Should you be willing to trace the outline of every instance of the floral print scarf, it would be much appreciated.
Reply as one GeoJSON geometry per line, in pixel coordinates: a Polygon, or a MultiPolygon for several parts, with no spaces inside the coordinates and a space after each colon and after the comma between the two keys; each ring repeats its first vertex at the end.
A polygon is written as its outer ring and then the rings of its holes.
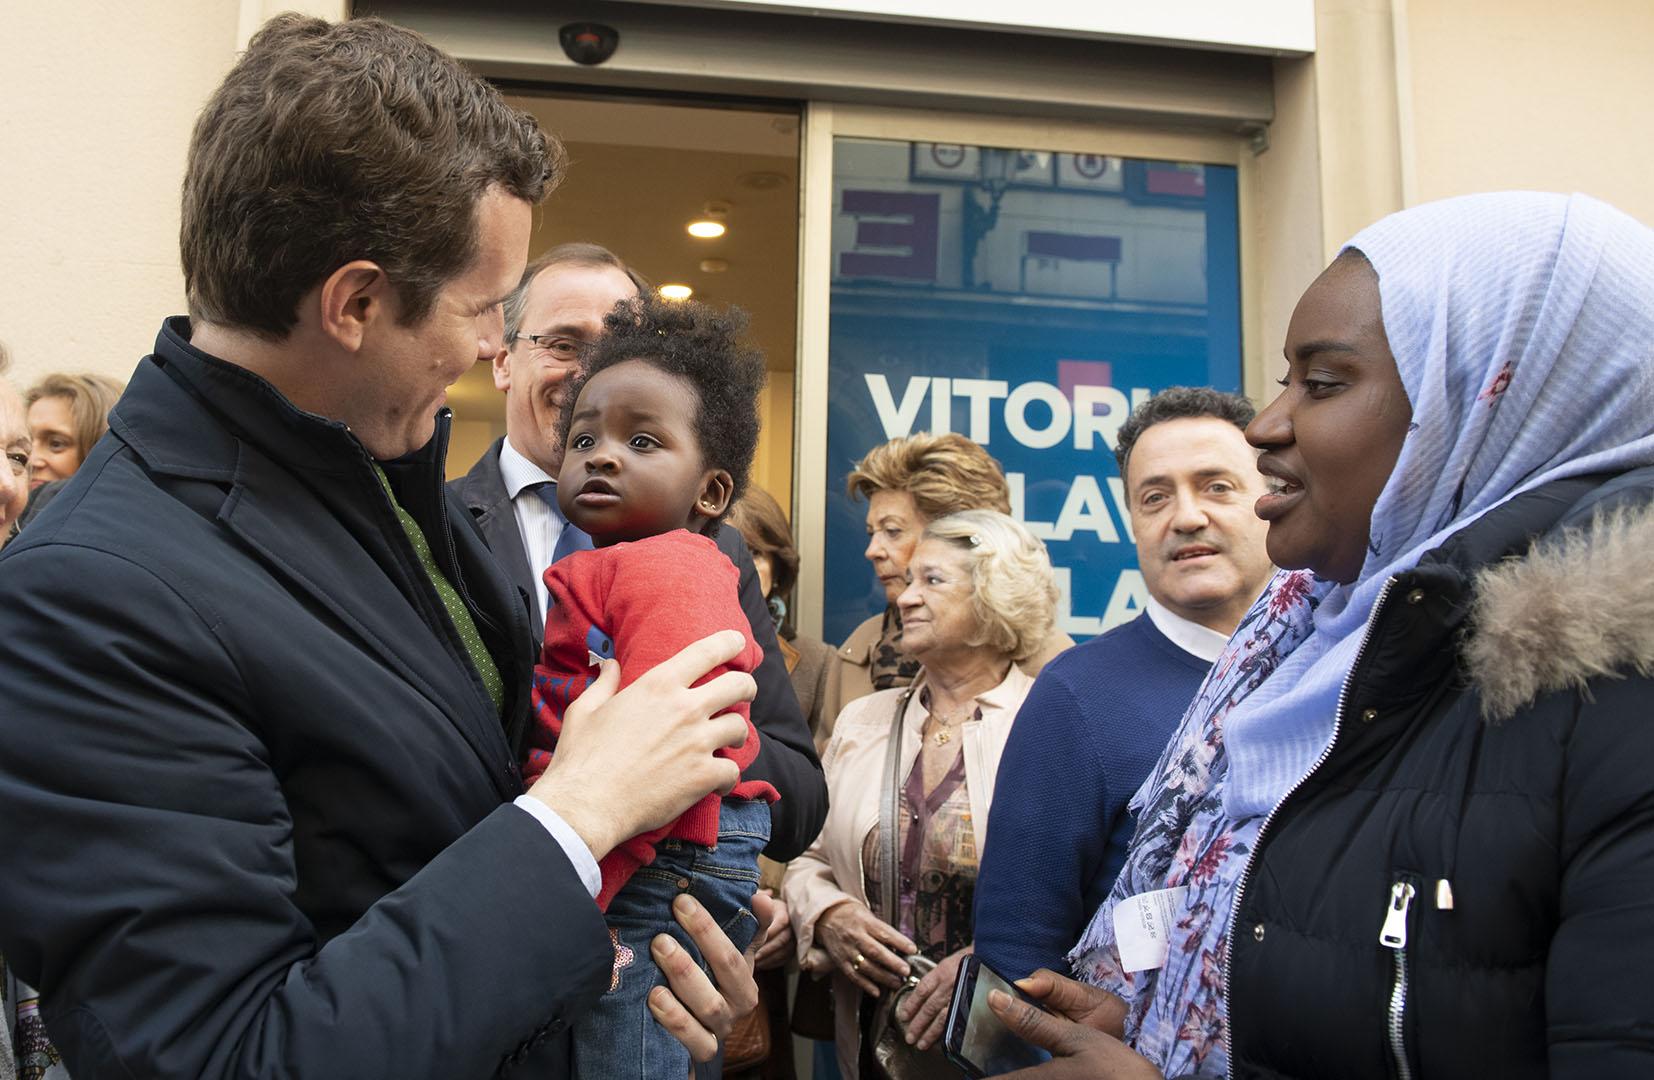
{"type": "Polygon", "coordinates": [[[1160,760],[1131,805],[1139,823],[1127,861],[1111,893],[1068,958],[1077,976],[1127,1000],[1126,1041],[1170,1076],[1225,1072],[1227,1064],[1222,984],[1232,900],[1262,818],[1236,823],[1225,812],[1222,793],[1229,766],[1222,733],[1228,713],[1271,675],[1310,632],[1321,586],[1305,571],[1278,574],[1245,618],[1202,686],[1160,760]],[[1187,886],[1182,915],[1172,927],[1168,960],[1161,970],[1123,972],[1115,945],[1112,915],[1114,903],[1143,892],[1187,886]]]}

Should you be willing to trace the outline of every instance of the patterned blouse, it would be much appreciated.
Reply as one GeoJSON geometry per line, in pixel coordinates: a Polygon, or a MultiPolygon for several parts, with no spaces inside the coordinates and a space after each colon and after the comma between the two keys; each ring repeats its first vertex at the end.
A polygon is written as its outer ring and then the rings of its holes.
{"type": "Polygon", "coordinates": [[[958,752],[948,772],[928,795],[923,791],[925,755],[939,750],[924,740],[900,794],[897,845],[899,911],[894,918],[882,909],[879,829],[872,830],[863,842],[862,863],[869,905],[874,914],[914,942],[922,954],[937,962],[973,941],[974,890],[979,858],[965,777],[963,752],[958,752]]]}

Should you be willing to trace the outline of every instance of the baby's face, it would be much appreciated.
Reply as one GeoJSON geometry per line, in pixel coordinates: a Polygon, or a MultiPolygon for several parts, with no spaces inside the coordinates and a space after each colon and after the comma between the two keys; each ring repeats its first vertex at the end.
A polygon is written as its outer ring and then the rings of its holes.
{"type": "Polygon", "coordinates": [[[642,361],[630,360],[603,370],[584,383],[573,410],[558,487],[559,504],[568,520],[591,535],[598,546],[640,539],[679,528],[699,529],[709,515],[702,512],[711,473],[703,464],[694,424],[699,402],[694,388],[685,380],[642,361]]]}

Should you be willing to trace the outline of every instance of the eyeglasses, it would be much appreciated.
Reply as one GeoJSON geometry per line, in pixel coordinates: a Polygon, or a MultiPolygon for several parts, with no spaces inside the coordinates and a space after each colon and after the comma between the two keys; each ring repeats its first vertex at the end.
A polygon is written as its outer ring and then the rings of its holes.
{"type": "Polygon", "coordinates": [[[557,335],[517,333],[512,340],[525,340],[531,342],[537,350],[549,354],[553,359],[563,362],[571,362],[580,358],[581,352],[585,347],[585,343],[579,340],[557,335]]]}

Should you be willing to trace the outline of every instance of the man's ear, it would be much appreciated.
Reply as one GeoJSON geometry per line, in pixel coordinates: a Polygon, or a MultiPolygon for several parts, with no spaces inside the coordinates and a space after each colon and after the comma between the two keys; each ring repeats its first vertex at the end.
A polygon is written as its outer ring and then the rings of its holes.
{"type": "Polygon", "coordinates": [[[491,362],[491,371],[495,388],[503,393],[510,390],[510,355],[509,346],[501,348],[494,356],[491,362]]]}
{"type": "Polygon", "coordinates": [[[359,351],[370,327],[376,322],[388,321],[394,316],[391,308],[394,298],[388,277],[376,262],[357,260],[341,266],[325,279],[319,288],[320,330],[349,352],[359,351]]]}
{"type": "Polygon", "coordinates": [[[697,496],[694,511],[701,519],[714,520],[723,515],[728,508],[733,491],[733,481],[731,475],[724,469],[707,470],[703,478],[701,490],[697,496]]]}

